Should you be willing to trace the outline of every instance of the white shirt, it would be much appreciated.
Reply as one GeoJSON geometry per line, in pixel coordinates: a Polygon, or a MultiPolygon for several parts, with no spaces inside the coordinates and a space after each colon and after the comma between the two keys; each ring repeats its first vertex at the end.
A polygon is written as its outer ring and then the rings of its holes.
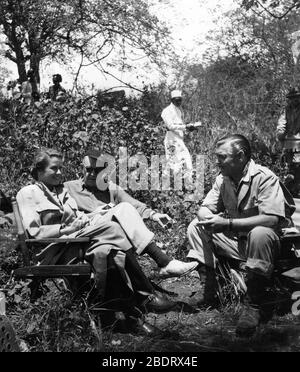
{"type": "Polygon", "coordinates": [[[186,126],[184,125],[182,112],[180,108],[171,103],[170,105],[163,110],[161,116],[168,130],[167,135],[168,139],[174,138],[172,139],[178,138],[183,139],[184,133],[186,129],[186,126]]]}

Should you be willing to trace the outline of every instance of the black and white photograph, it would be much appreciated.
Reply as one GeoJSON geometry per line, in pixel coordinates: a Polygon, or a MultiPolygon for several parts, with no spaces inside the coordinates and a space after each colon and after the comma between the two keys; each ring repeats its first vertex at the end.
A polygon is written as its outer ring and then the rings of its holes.
{"type": "Polygon", "coordinates": [[[204,353],[261,352],[300,352],[300,0],[0,0],[0,352],[35,353],[94,353],[88,365],[93,368],[198,368],[202,366],[204,353]]]}

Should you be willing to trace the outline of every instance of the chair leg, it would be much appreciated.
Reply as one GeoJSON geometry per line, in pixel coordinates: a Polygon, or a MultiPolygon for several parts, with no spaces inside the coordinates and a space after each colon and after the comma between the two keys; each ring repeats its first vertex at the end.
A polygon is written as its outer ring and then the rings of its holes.
{"type": "Polygon", "coordinates": [[[93,284],[92,284],[90,279],[85,278],[75,277],[67,278],[69,277],[64,277],[63,279],[66,285],[66,287],[72,294],[74,300],[78,299],[79,298],[84,294],[82,293],[86,293],[89,295],[90,292],[93,291],[93,284]]]}
{"type": "Polygon", "coordinates": [[[33,303],[44,294],[44,292],[41,286],[43,280],[39,278],[34,278],[29,285],[30,291],[30,302],[33,303]]]}

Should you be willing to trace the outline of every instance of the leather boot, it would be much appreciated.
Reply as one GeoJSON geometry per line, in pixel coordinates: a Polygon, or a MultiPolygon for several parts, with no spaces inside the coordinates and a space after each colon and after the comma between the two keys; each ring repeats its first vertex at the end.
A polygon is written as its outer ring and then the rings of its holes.
{"type": "Polygon", "coordinates": [[[202,266],[199,272],[201,279],[202,284],[203,282],[203,290],[200,291],[191,296],[188,302],[191,306],[196,306],[200,309],[215,308],[219,306],[219,302],[217,294],[217,283],[216,274],[214,269],[207,266],[202,266]]]}
{"type": "Polygon", "coordinates": [[[252,273],[248,273],[247,278],[247,293],[244,299],[244,303],[242,305],[242,309],[241,314],[238,321],[236,330],[236,334],[241,337],[251,337],[256,331],[262,319],[262,305],[265,299],[266,295],[266,288],[269,283],[268,279],[262,276],[252,273]]]}
{"type": "Polygon", "coordinates": [[[260,323],[261,319],[260,310],[258,306],[252,303],[250,299],[248,297],[242,305],[242,308],[241,313],[239,317],[236,329],[236,335],[240,337],[251,337],[256,331],[260,323]]]}
{"type": "Polygon", "coordinates": [[[154,291],[153,293],[143,297],[141,301],[139,301],[138,306],[143,312],[150,313],[150,312],[157,313],[166,313],[170,311],[176,306],[176,302],[173,301],[168,299],[165,295],[157,291],[154,291]]]}

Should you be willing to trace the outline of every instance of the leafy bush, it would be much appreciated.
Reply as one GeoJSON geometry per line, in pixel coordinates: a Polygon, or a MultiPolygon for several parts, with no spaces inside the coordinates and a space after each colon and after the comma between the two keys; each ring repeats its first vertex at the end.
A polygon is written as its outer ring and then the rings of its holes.
{"type": "Polygon", "coordinates": [[[0,159],[2,163],[1,176],[2,181],[1,186],[4,191],[10,194],[15,194],[18,189],[30,181],[30,169],[34,154],[39,147],[54,147],[60,149],[65,154],[65,174],[67,180],[78,177],[80,169],[80,163],[85,150],[89,147],[95,146],[114,156],[118,155],[119,147],[127,147],[129,157],[142,151],[148,158],[153,153],[163,153],[163,131],[159,123],[149,118],[148,112],[144,110],[142,101],[135,99],[129,99],[120,107],[100,106],[96,97],[76,98],[70,97],[63,104],[54,102],[45,101],[28,106],[15,101],[1,102],[0,135],[0,140],[4,144],[0,150],[0,159]]]}
{"type": "Polygon", "coordinates": [[[58,291],[51,281],[46,282],[49,292],[33,303],[30,302],[29,293],[30,295],[29,281],[21,281],[19,282],[12,282],[6,285],[6,292],[7,308],[9,308],[9,317],[17,330],[18,338],[24,342],[31,352],[45,352],[49,351],[64,352],[79,352],[100,351],[102,347],[102,336],[101,331],[96,325],[97,320],[94,314],[91,313],[84,301],[80,302],[75,302],[71,301],[71,295],[64,291],[58,291]]]}

